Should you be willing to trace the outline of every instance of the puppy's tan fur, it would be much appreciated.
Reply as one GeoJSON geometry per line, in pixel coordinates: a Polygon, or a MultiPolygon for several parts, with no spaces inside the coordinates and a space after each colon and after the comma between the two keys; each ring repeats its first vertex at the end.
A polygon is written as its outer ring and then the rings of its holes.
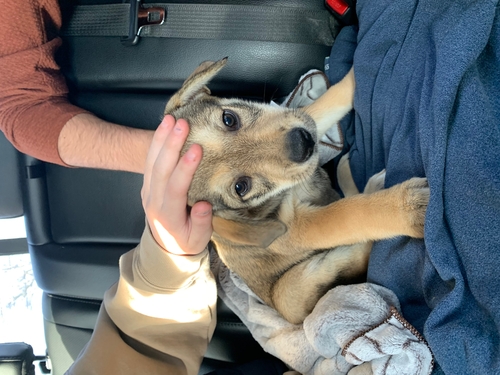
{"type": "Polygon", "coordinates": [[[328,176],[318,165],[317,142],[330,126],[337,123],[352,107],[354,91],[354,74],[352,70],[341,82],[331,88],[312,105],[302,110],[281,108],[237,99],[218,98],[211,96],[206,84],[227,63],[223,60],[202,63],[167,104],[165,113],[188,120],[190,131],[184,150],[195,142],[203,147],[203,157],[192,182],[188,196],[190,205],[202,200],[212,203],[214,212],[212,240],[222,261],[233,271],[237,273],[260,298],[279,312],[291,323],[300,323],[310,313],[319,298],[332,286],[356,280],[365,273],[372,241],[402,235],[422,238],[424,219],[429,193],[425,179],[416,178],[379,192],[381,176],[364,192],[372,194],[358,194],[345,159],[339,169],[346,198],[340,199],[331,186],[328,176]],[[288,133],[299,127],[311,135],[315,143],[312,155],[305,160],[293,161],[295,151],[291,149],[288,133]],[[230,111],[239,117],[239,129],[231,129],[223,123],[223,111],[230,111]],[[235,186],[242,178],[252,182],[245,196],[238,195],[235,186]]]}

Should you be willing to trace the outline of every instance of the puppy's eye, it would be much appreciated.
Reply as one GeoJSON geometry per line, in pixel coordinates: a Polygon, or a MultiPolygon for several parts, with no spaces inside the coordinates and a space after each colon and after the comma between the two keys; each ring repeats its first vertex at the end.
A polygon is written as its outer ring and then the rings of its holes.
{"type": "Polygon", "coordinates": [[[237,115],[231,111],[227,110],[224,110],[223,113],[222,119],[225,126],[231,131],[238,130],[240,127],[240,123],[239,119],[237,115]]]}
{"type": "Polygon", "coordinates": [[[236,192],[241,198],[245,195],[250,191],[251,187],[251,181],[250,177],[245,176],[238,179],[234,186],[236,192]]]}

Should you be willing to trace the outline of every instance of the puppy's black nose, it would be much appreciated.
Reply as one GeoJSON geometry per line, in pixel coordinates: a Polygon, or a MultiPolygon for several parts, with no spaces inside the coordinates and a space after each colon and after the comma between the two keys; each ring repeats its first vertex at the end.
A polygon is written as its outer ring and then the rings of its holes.
{"type": "Polygon", "coordinates": [[[315,142],[313,139],[311,134],[306,129],[302,128],[294,128],[293,130],[289,131],[286,137],[286,145],[288,152],[288,159],[294,162],[301,163],[306,161],[310,158],[314,151],[315,142]]]}

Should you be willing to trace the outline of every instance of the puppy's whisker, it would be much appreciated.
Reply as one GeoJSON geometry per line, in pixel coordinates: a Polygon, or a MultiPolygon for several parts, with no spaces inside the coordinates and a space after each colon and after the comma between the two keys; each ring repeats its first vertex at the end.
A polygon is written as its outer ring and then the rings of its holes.
{"type": "Polygon", "coordinates": [[[310,186],[310,184],[306,183],[305,179],[304,181],[301,182],[301,185],[304,190],[309,194],[307,195],[311,195],[313,194],[312,190],[310,186]]]}
{"type": "Polygon", "coordinates": [[[306,178],[304,178],[300,181],[300,185],[303,190],[309,195],[313,195],[313,192],[311,187],[309,183],[308,183],[306,178]]]}

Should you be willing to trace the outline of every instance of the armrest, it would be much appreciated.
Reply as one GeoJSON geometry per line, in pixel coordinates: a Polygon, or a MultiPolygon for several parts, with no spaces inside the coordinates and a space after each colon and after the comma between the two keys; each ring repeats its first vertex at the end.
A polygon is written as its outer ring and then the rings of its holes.
{"type": "Polygon", "coordinates": [[[31,346],[25,343],[18,342],[16,343],[0,343],[0,374],[5,375],[35,375],[35,371],[33,361],[35,357],[31,346]]]}

